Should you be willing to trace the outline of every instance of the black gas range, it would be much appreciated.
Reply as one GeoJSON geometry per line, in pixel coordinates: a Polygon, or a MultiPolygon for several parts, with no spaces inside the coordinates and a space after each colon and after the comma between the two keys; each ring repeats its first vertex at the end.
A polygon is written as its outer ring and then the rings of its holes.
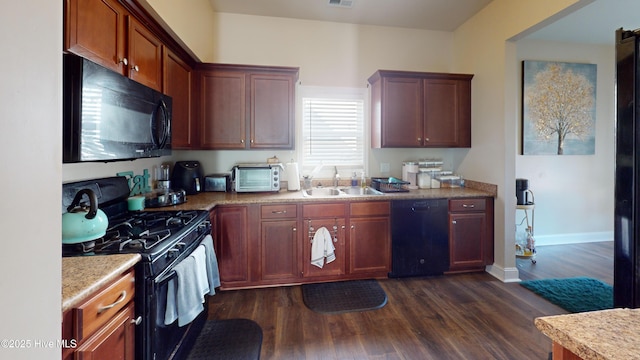
{"type": "Polygon", "coordinates": [[[210,232],[208,211],[142,211],[140,212],[126,212],[113,216],[108,216],[109,224],[105,236],[91,241],[74,244],[62,244],[62,256],[97,255],[135,253],[140,254],[143,262],[147,263],[149,276],[159,274],[178,258],[180,254],[187,250],[204,235],[210,232]]]}
{"type": "Polygon", "coordinates": [[[109,225],[103,237],[77,244],[62,244],[63,256],[87,256],[132,253],[140,254],[142,259],[136,266],[135,271],[136,290],[135,299],[136,317],[140,316],[142,321],[136,328],[136,359],[179,359],[186,356],[207,318],[207,308],[191,323],[186,326],[179,326],[175,323],[167,325],[163,323],[167,299],[168,282],[177,277],[173,268],[188,256],[205,241],[212,241],[210,220],[208,211],[199,210],[187,211],[172,211],[157,209],[150,211],[128,211],[126,200],[129,195],[129,187],[125,177],[110,177],[63,184],[63,213],[79,190],[87,188],[92,190],[98,197],[99,208],[107,215],[109,225]]]}

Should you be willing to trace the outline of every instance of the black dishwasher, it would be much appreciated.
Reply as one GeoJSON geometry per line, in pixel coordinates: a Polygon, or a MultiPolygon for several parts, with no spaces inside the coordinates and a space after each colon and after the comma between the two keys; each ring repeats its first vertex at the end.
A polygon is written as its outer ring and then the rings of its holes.
{"type": "Polygon", "coordinates": [[[389,277],[404,277],[443,274],[449,267],[448,215],[448,199],[429,199],[427,200],[402,200],[392,201],[391,217],[392,267],[389,277]]]}

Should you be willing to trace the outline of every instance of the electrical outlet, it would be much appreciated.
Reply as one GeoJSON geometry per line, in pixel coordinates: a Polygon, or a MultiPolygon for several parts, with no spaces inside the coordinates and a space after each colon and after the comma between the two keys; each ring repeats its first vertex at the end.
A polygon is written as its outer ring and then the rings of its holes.
{"type": "Polygon", "coordinates": [[[386,173],[390,172],[390,164],[388,163],[380,163],[380,172],[382,173],[386,173]]]}

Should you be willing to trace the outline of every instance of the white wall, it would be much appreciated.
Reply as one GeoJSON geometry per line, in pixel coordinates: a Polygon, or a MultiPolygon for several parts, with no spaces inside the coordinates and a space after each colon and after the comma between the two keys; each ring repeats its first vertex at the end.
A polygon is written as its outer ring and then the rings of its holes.
{"type": "Polygon", "coordinates": [[[61,175],[62,58],[61,54],[62,36],[62,1],[36,0],[24,0],[4,5],[0,28],[0,44],[4,52],[0,65],[0,144],[3,171],[0,181],[2,196],[0,207],[2,231],[2,252],[0,263],[0,317],[2,321],[0,328],[0,359],[60,359],[60,347],[49,347],[43,341],[59,341],[61,333],[61,270],[60,223],[61,175]],[[23,348],[8,348],[5,339],[16,340],[23,348]]]}
{"type": "MultiPolygon", "coordinates": [[[[586,5],[594,0],[495,0],[452,34],[426,31],[352,25],[229,14],[217,14],[213,58],[205,61],[247,64],[301,66],[300,78],[304,85],[363,87],[367,77],[377,69],[387,69],[473,73],[472,92],[472,149],[439,151],[436,156],[445,153],[451,160],[453,169],[471,179],[497,184],[499,193],[496,200],[495,265],[488,270],[497,277],[508,281],[517,280],[514,240],[515,209],[516,122],[519,118],[517,93],[519,81],[515,40],[542,26],[552,18],[586,5]]],[[[431,156],[432,151],[382,149],[369,151],[370,174],[375,175],[381,161],[396,164],[391,173],[399,171],[401,160],[431,156]]],[[[249,157],[247,161],[259,161],[273,155],[265,153],[206,152],[190,153],[178,152],[177,157],[191,157],[202,162],[205,169],[212,168],[216,171],[227,170],[227,166],[217,169],[217,164],[226,164],[235,156],[249,157]]],[[[286,153],[278,156],[282,159],[289,159],[286,153]]],[[[177,12],[172,12],[169,16],[178,17],[177,12]]]]}
{"type": "Polygon", "coordinates": [[[515,215],[515,180],[516,122],[519,117],[517,110],[517,85],[519,81],[515,46],[513,40],[539,26],[549,18],[571,6],[581,5],[592,0],[522,0],[517,2],[510,0],[495,0],[455,31],[453,60],[455,64],[454,71],[475,73],[472,91],[472,131],[473,147],[460,165],[460,171],[469,177],[498,185],[498,193],[495,210],[495,262],[488,270],[495,276],[506,281],[518,281],[518,273],[515,263],[514,231],[515,215]]]}
{"type": "MultiPolygon", "coordinates": [[[[534,40],[520,40],[517,44],[517,60],[535,60],[597,64],[596,111],[596,143],[595,155],[568,155],[562,156],[516,155],[516,177],[529,179],[529,185],[535,196],[535,236],[537,245],[593,241],[608,241],[613,239],[615,140],[615,45],[597,45],[572,44],[534,40]]],[[[520,119],[517,135],[519,150],[522,123],[520,119]]],[[[515,221],[520,222],[522,214],[518,213],[515,221]]]]}
{"type": "MultiPolygon", "coordinates": [[[[216,21],[214,48],[214,57],[206,60],[210,62],[300,67],[300,81],[301,85],[337,87],[367,87],[367,78],[379,69],[409,70],[418,71],[451,72],[452,41],[453,33],[445,32],[373,26],[363,26],[348,24],[221,13],[215,15],[216,21]]],[[[389,175],[401,176],[401,164],[403,160],[416,160],[422,158],[442,158],[450,170],[455,170],[462,156],[467,150],[417,149],[373,149],[368,152],[368,176],[381,176],[380,163],[388,163],[392,166],[389,175]]],[[[184,151],[175,153],[176,158],[182,160],[199,160],[207,173],[228,171],[235,162],[262,161],[275,155],[285,162],[295,157],[295,151],[184,151]]],[[[165,12],[172,17],[183,17],[175,12],[165,12]]],[[[171,24],[171,18],[165,19],[171,24]]]]}

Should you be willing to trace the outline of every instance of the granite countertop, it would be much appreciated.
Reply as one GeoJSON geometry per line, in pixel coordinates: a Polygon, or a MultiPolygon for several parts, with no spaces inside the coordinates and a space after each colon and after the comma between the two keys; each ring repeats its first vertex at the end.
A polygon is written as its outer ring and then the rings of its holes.
{"type": "Polygon", "coordinates": [[[114,255],[106,255],[67,257],[62,257],[62,313],[78,305],[83,301],[105,285],[119,276],[140,261],[141,257],[139,254],[118,254],[114,255]]]}
{"type": "Polygon", "coordinates": [[[587,360],[616,359],[640,359],[640,314],[640,309],[614,309],[598,311],[542,317],[535,319],[535,325],[545,335],[558,344],[582,358],[587,360]]]}
{"type": "Polygon", "coordinates": [[[363,195],[353,196],[349,195],[304,197],[301,191],[292,191],[282,190],[278,192],[264,193],[204,192],[193,195],[187,195],[187,201],[183,204],[158,208],[145,208],[145,211],[162,210],[210,210],[217,205],[249,204],[262,203],[311,202],[342,201],[360,201],[414,199],[473,197],[497,197],[497,187],[494,185],[466,180],[466,187],[411,190],[409,192],[387,193],[383,195],[363,195]]]}

